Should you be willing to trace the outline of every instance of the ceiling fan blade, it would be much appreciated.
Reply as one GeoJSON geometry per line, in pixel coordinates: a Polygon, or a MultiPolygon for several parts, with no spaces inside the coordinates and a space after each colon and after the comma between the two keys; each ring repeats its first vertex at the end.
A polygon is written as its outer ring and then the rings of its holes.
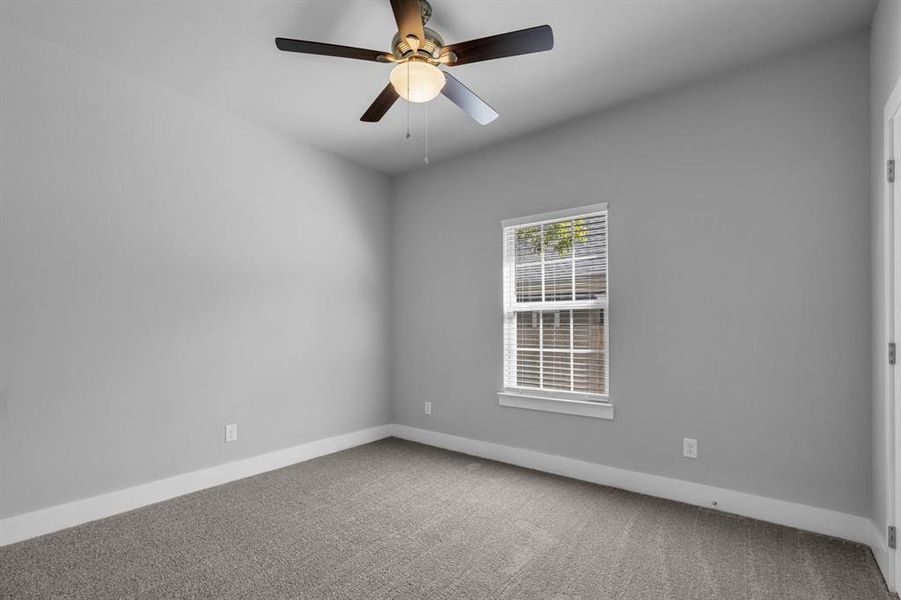
{"type": "Polygon", "coordinates": [[[376,99],[362,116],[360,121],[369,122],[378,122],[387,112],[393,105],[399,97],[390,81],[376,99]]]}
{"type": "Polygon", "coordinates": [[[416,42],[410,44],[414,50],[418,49],[420,44],[425,41],[425,36],[423,28],[422,15],[419,0],[391,0],[391,4],[401,38],[410,41],[410,36],[415,37],[416,42]]]}
{"type": "Polygon", "coordinates": [[[544,51],[552,49],[554,45],[553,31],[548,24],[531,28],[458,43],[445,47],[442,51],[442,56],[447,57],[446,65],[451,66],[502,58],[544,51]],[[457,59],[453,60],[455,54],[457,59]]]}
{"type": "Polygon", "coordinates": [[[374,50],[316,42],[281,38],[276,38],[275,42],[278,49],[284,51],[347,58],[380,62],[390,62],[392,58],[388,53],[374,50]]]}
{"type": "Polygon", "coordinates": [[[496,111],[462,83],[450,74],[445,72],[446,83],[441,93],[457,105],[472,118],[483,126],[495,120],[499,115],[496,111]]]}

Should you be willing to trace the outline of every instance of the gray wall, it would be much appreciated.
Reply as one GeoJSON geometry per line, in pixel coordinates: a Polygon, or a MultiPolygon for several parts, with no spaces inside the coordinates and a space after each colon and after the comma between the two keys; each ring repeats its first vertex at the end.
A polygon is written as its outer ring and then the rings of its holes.
{"type": "Polygon", "coordinates": [[[7,516],[314,440],[388,422],[389,182],[384,178],[256,126],[1,26],[2,108],[0,278],[2,283],[0,376],[6,403],[0,418],[2,514],[7,516]],[[223,427],[238,422],[239,442],[225,445],[223,427]]]}
{"type": "Polygon", "coordinates": [[[394,420],[403,424],[864,515],[871,512],[870,243],[869,239],[868,38],[861,33],[698,83],[448,163],[427,168],[398,180],[394,222],[393,358],[394,420]],[[501,219],[604,201],[610,203],[612,394],[617,419],[610,421],[499,407],[494,393],[502,386],[501,219]],[[681,458],[682,437],[699,438],[700,460],[681,458]],[[422,413],[425,400],[433,401],[433,416],[422,413]]]}
{"type": "Polygon", "coordinates": [[[884,315],[883,297],[884,293],[883,263],[883,184],[885,173],[883,138],[884,133],[883,110],[894,85],[901,73],[901,0],[881,0],[876,9],[871,30],[870,51],[870,74],[871,156],[872,276],[872,340],[873,370],[872,377],[873,405],[872,418],[873,470],[873,516],[881,532],[886,531],[885,481],[886,460],[884,426],[886,416],[883,379],[885,371],[885,350],[887,341],[887,330],[884,315]]]}

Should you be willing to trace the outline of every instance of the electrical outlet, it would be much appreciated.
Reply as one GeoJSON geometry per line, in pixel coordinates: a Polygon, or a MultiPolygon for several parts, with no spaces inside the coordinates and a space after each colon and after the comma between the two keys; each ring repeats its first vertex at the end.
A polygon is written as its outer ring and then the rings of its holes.
{"type": "Polygon", "coordinates": [[[684,438],[683,443],[683,456],[688,458],[692,458],[694,459],[698,458],[698,443],[696,439],[684,438]]]}
{"type": "Polygon", "coordinates": [[[237,424],[229,424],[225,426],[225,442],[227,443],[236,441],[238,433],[237,430],[237,424]]]}
{"type": "Polygon", "coordinates": [[[431,415],[432,413],[432,403],[430,402],[425,402],[424,405],[424,411],[426,415],[431,415]]]}

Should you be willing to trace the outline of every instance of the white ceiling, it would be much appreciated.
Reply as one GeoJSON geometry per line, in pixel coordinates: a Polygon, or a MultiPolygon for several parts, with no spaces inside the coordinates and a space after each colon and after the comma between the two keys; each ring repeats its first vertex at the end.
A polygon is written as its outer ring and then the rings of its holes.
{"type": "MultiPolygon", "coordinates": [[[[404,139],[406,105],[400,101],[379,124],[360,123],[359,117],[387,82],[390,65],[279,52],[272,41],[278,36],[388,50],[396,28],[388,0],[251,1],[169,0],[42,1],[2,0],[0,18],[5,24],[196,99],[276,129],[367,166],[391,173],[422,167],[425,105],[412,106],[413,138],[404,139]]],[[[552,124],[685,81],[868,25],[877,0],[574,0],[514,1],[432,0],[434,14],[429,26],[440,32],[448,43],[548,23],[554,28],[556,47],[550,52],[455,67],[451,72],[498,110],[502,117],[486,127],[479,126],[442,96],[428,105],[431,162],[552,124]]]]}

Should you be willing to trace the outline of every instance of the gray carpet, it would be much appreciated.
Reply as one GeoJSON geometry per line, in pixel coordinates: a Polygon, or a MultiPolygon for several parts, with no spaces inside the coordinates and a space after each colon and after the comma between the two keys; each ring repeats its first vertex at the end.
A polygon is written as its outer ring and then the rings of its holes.
{"type": "Polygon", "coordinates": [[[890,599],[870,551],[863,546],[690,506],[544,474],[398,440],[392,438],[0,549],[0,599],[71,598],[351,599],[364,598],[599,600],[608,599],[890,599]]]}

